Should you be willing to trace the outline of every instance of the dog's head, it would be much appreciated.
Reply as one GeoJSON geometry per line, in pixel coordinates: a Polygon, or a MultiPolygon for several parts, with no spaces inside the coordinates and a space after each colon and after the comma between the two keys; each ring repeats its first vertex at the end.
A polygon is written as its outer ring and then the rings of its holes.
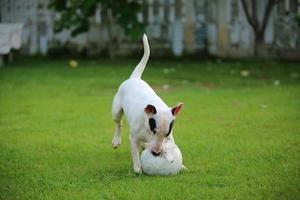
{"type": "Polygon", "coordinates": [[[158,156],[162,151],[162,146],[165,138],[169,137],[172,132],[173,128],[173,125],[176,117],[180,111],[184,103],[180,103],[174,107],[166,110],[160,111],[158,112],[155,106],[148,104],[144,110],[146,114],[148,122],[147,121],[148,127],[148,129],[151,135],[151,138],[148,144],[148,147],[150,151],[151,151],[153,155],[158,156]]]}

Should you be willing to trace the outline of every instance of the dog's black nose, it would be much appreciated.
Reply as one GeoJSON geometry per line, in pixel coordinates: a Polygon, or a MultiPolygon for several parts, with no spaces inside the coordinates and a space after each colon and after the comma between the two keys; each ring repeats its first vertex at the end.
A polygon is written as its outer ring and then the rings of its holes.
{"type": "Polygon", "coordinates": [[[157,153],[153,151],[151,151],[152,155],[155,156],[159,156],[160,154],[161,153],[157,153]]]}

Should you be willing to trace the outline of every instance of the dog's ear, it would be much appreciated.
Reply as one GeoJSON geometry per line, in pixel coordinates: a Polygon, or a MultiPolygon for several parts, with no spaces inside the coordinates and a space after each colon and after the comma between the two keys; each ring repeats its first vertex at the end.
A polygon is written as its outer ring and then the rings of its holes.
{"type": "Polygon", "coordinates": [[[179,104],[172,108],[171,111],[174,117],[175,116],[180,112],[180,111],[183,105],[183,103],[179,103],[179,104]]]}
{"type": "Polygon", "coordinates": [[[145,113],[149,115],[153,115],[157,113],[155,106],[154,106],[150,104],[148,105],[147,105],[145,109],[144,108],[145,113]]]}

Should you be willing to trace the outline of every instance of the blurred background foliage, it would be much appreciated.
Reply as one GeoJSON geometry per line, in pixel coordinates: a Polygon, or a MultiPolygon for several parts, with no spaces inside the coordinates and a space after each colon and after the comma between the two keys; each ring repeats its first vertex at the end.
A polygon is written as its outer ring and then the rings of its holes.
{"type": "Polygon", "coordinates": [[[94,16],[97,8],[101,5],[101,9],[108,11],[106,15],[102,15],[103,19],[107,24],[111,26],[112,22],[116,22],[121,26],[125,33],[127,35],[131,37],[136,38],[141,35],[144,31],[144,25],[137,20],[137,13],[142,9],[142,5],[137,3],[136,1],[122,1],[100,0],[70,0],[72,1],[64,0],[50,0],[49,8],[53,9],[60,14],[59,20],[56,20],[54,30],[59,33],[65,29],[72,29],[71,35],[75,36],[81,33],[88,31],[90,27],[90,17],[94,16]]]}

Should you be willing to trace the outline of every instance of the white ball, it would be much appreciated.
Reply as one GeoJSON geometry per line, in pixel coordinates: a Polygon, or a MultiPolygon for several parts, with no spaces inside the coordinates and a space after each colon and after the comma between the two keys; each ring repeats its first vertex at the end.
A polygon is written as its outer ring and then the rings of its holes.
{"type": "Polygon", "coordinates": [[[158,156],[153,156],[151,152],[147,149],[144,150],[141,155],[141,163],[143,172],[149,175],[160,175],[164,176],[169,175],[174,175],[178,173],[181,170],[182,166],[182,155],[180,150],[177,146],[177,145],[170,141],[171,142],[166,142],[164,146],[164,151],[158,156]]]}

